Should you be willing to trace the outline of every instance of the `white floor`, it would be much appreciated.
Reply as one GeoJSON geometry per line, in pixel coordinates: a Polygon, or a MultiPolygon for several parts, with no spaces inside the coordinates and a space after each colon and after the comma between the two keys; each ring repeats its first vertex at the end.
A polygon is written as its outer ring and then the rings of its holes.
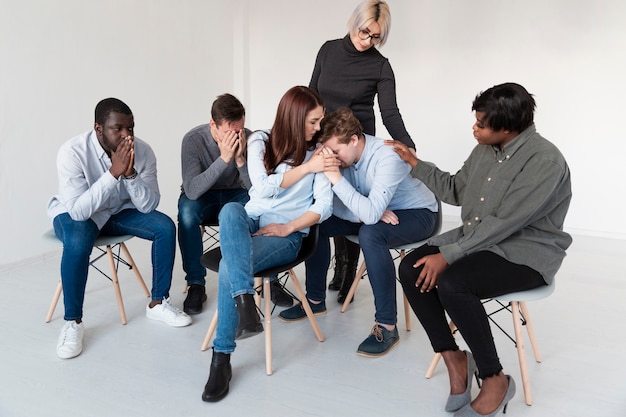
{"type": "MultiPolygon", "coordinates": [[[[202,403],[200,396],[208,375],[211,351],[201,352],[200,346],[216,305],[216,278],[210,272],[208,279],[209,300],[206,308],[189,327],[176,329],[146,320],[144,310],[146,302],[131,272],[125,269],[120,276],[129,324],[121,325],[110,283],[92,272],[85,303],[85,348],[76,359],[62,360],[56,357],[55,344],[63,322],[61,302],[50,324],[43,323],[58,278],[59,256],[44,261],[0,273],[0,285],[4,288],[0,321],[0,417],[112,416],[356,416],[450,416],[442,410],[448,391],[447,377],[442,363],[429,381],[423,375],[432,357],[429,343],[415,317],[411,333],[404,330],[404,315],[399,312],[401,343],[385,357],[373,360],[356,355],[356,346],[366,337],[373,322],[373,304],[370,286],[365,281],[358,288],[355,301],[344,315],[329,292],[327,315],[318,318],[327,341],[319,344],[307,322],[288,324],[273,320],[274,375],[265,375],[263,336],[242,340],[232,358],[233,376],[228,397],[216,404],[202,403]]],[[[509,405],[507,415],[543,417],[566,416],[626,416],[625,307],[626,271],[622,257],[626,256],[626,242],[577,236],[558,277],[556,293],[548,299],[529,304],[544,361],[536,364],[527,350],[534,402],[530,407],[524,404],[516,352],[512,343],[494,331],[503,367],[515,378],[519,390],[509,405]]],[[[128,245],[146,279],[150,278],[149,246],[135,238],[128,245]]],[[[183,271],[177,262],[172,290],[173,303],[182,306],[183,271]]],[[[504,316],[502,324],[510,328],[511,318],[504,316]]],[[[297,271],[303,283],[303,269],[297,271]]]]}

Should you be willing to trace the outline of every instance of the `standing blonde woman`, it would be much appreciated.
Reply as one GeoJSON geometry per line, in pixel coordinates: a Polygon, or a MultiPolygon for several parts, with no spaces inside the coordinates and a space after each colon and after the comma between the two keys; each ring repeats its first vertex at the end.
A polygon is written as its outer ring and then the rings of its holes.
{"type": "MultiPolygon", "coordinates": [[[[415,146],[406,129],[397,105],[395,79],[390,63],[378,50],[386,43],[391,25],[391,17],[388,3],[380,0],[366,0],[358,5],[352,14],[348,23],[348,33],[343,38],[325,42],[319,50],[309,86],[320,94],[329,113],[341,107],[348,107],[362,124],[364,134],[376,136],[374,105],[374,99],[377,97],[383,123],[393,139],[401,142],[414,150],[415,146]]],[[[335,274],[329,285],[330,290],[339,290],[338,302],[343,303],[355,275],[360,249],[358,245],[348,241],[343,237],[335,237],[335,274]]]]}

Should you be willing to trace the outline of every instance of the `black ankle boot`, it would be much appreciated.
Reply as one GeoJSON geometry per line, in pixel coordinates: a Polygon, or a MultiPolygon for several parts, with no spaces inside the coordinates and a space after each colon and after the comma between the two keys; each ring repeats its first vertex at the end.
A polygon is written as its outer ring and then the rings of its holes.
{"type": "Polygon", "coordinates": [[[263,332],[263,326],[258,315],[253,295],[249,294],[242,294],[234,298],[236,302],[239,319],[236,335],[236,339],[242,339],[256,335],[263,332]]]}
{"type": "Polygon", "coordinates": [[[220,353],[214,351],[210,368],[210,374],[202,395],[202,400],[206,402],[215,402],[220,400],[228,394],[230,381],[232,376],[232,371],[230,361],[230,354],[220,353]]]}
{"type": "MultiPolygon", "coordinates": [[[[345,278],[342,283],[338,293],[337,298],[338,303],[343,304],[352,285],[355,277],[357,268],[358,260],[346,259],[346,267],[345,278]]],[[[354,300],[354,296],[350,302],[352,303],[354,300]]]]}
{"type": "Polygon", "coordinates": [[[334,275],[331,281],[328,286],[328,289],[334,291],[338,291],[340,288],[345,276],[347,264],[347,259],[345,251],[336,251],[335,256],[334,275]]]}

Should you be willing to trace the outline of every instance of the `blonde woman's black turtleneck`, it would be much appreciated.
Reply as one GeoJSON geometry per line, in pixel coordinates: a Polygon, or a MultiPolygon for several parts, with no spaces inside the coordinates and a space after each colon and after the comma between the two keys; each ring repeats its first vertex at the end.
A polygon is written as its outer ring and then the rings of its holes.
{"type": "Polygon", "coordinates": [[[378,102],[383,123],[393,139],[401,141],[411,148],[416,148],[406,129],[397,105],[396,98],[395,77],[388,60],[374,47],[360,53],[351,42],[349,35],[341,39],[328,41],[319,49],[309,87],[317,91],[323,99],[327,112],[331,112],[342,106],[349,107],[361,123],[365,133],[372,135],[376,135],[374,108],[374,97],[378,94],[378,102]]]}

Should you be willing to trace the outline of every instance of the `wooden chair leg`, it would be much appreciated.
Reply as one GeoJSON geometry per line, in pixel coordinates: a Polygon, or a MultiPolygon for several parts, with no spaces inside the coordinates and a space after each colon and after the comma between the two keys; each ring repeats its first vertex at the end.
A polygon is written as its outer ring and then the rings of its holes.
{"type": "Polygon", "coordinates": [[[304,292],[292,268],[289,272],[290,277],[295,290],[298,297],[301,301],[302,306],[313,329],[318,341],[322,342],[325,340],[323,335],[320,329],[315,316],[312,310],[304,292]]]}
{"type": "Polygon", "coordinates": [[[151,297],[151,294],[145,283],[145,281],[142,276],[124,242],[121,242],[120,245],[121,248],[124,253],[126,260],[131,267],[139,283],[147,297],[151,297]]]}
{"type": "Polygon", "coordinates": [[[442,356],[441,353],[436,352],[433,358],[425,374],[425,378],[430,379],[432,376],[438,364],[438,363],[442,356]]]}
{"type": "Polygon", "coordinates": [[[363,261],[356,275],[344,302],[342,306],[341,311],[343,313],[346,311],[352,300],[354,296],[356,289],[364,274],[366,269],[366,265],[365,261],[363,261]]]}
{"type": "MultiPolygon", "coordinates": [[[[405,322],[405,326],[407,331],[411,331],[412,327],[411,322],[411,315],[412,311],[410,305],[406,296],[403,290],[403,302],[404,308],[405,322]]],[[[406,255],[406,250],[402,249],[400,252],[400,259],[403,260],[406,255]]]]}
{"type": "Polygon", "coordinates": [[[111,278],[114,289],[121,318],[122,324],[127,324],[127,321],[123,301],[119,284],[118,276],[113,254],[112,250],[110,245],[106,245],[106,250],[111,270],[111,278]]]}
{"type": "Polygon", "coordinates": [[[407,331],[411,331],[411,315],[412,311],[406,295],[403,292],[403,300],[405,319],[405,326],[407,331]]]}
{"type": "Polygon", "coordinates": [[[218,312],[217,309],[211,321],[203,342],[201,346],[201,351],[206,351],[208,348],[208,346],[213,335],[216,329],[218,316],[218,312]]]}
{"type": "Polygon", "coordinates": [[[532,396],[527,366],[521,319],[519,308],[519,303],[515,301],[510,303],[512,312],[515,337],[521,376],[525,400],[527,405],[532,405],[532,396]]]}
{"type": "Polygon", "coordinates": [[[529,312],[527,308],[526,302],[518,302],[523,316],[527,324],[525,325],[529,339],[533,352],[535,359],[538,363],[542,362],[542,358],[535,336],[534,329],[531,318],[529,312]]]}
{"type": "Polygon", "coordinates": [[[50,322],[52,318],[52,316],[55,310],[62,292],[62,282],[60,278],[59,280],[49,309],[45,321],[46,323],[50,322]]]}
{"type": "Polygon", "coordinates": [[[263,279],[264,305],[264,321],[265,343],[266,368],[266,372],[267,376],[272,375],[272,333],[271,314],[272,312],[270,290],[271,292],[270,283],[270,277],[264,277],[263,279]]]}
{"type": "MultiPolygon", "coordinates": [[[[438,363],[442,356],[441,353],[435,353],[430,365],[429,366],[425,374],[425,378],[427,378],[427,379],[431,378],[438,364],[438,363]]],[[[449,323],[450,330],[453,336],[457,329],[457,328],[455,324],[451,321],[449,323]]]]}

